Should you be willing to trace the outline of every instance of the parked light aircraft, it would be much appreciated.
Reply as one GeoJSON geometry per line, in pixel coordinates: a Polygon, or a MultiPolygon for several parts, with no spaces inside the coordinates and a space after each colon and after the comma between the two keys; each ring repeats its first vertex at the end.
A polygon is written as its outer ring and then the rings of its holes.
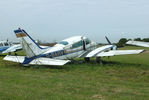
{"type": "Polygon", "coordinates": [[[142,52],[144,50],[116,50],[116,46],[111,44],[100,47],[98,47],[97,43],[90,40],[86,37],[82,36],[76,36],[65,39],[58,43],[54,46],[49,48],[43,48],[38,45],[25,31],[25,30],[19,28],[19,29],[14,31],[16,35],[17,38],[21,40],[20,41],[26,54],[26,56],[13,56],[7,55],[4,59],[4,60],[16,62],[20,63],[24,65],[63,65],[69,62],[70,62],[70,60],[76,57],[82,57],[86,59],[84,60],[89,60],[89,58],[94,57],[98,58],[106,56],[122,55],[129,54],[138,54],[142,52]]]}
{"type": "MultiPolygon", "coordinates": [[[[3,41],[1,41],[0,44],[0,53],[4,54],[2,53],[8,53],[10,56],[12,52],[15,52],[15,55],[17,55],[17,53],[16,52],[21,50],[22,50],[22,45],[20,44],[13,44],[9,42],[3,41]]],[[[40,45],[40,47],[45,48],[49,47],[50,46],[46,46],[40,45]]],[[[37,41],[36,42],[37,44],[37,41]]]]}
{"type": "Polygon", "coordinates": [[[149,47],[149,42],[145,42],[135,41],[129,41],[125,43],[128,44],[139,46],[145,47],[149,47]]]}
{"type": "Polygon", "coordinates": [[[0,53],[9,53],[17,51],[22,49],[21,45],[19,44],[13,44],[7,41],[0,41],[0,53]]]}

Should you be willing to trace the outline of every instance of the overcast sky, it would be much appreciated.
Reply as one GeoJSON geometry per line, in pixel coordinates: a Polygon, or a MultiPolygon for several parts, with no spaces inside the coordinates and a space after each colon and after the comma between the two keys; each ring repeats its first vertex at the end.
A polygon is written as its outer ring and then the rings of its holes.
{"type": "Polygon", "coordinates": [[[86,36],[95,41],[105,43],[106,41],[104,37],[107,35],[112,42],[117,42],[121,37],[128,38],[134,38],[138,37],[145,38],[149,37],[149,0],[1,0],[0,3],[0,40],[6,40],[7,38],[12,41],[17,40],[13,31],[19,27],[20,27],[27,31],[33,38],[48,42],[59,41],[63,39],[71,36],[80,35],[86,36]]]}

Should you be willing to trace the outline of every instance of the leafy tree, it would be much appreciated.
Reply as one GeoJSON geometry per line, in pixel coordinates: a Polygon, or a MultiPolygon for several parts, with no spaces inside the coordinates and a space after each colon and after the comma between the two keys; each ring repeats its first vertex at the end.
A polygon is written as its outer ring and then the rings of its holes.
{"type": "Polygon", "coordinates": [[[128,39],[127,41],[132,41],[132,39],[128,39]]]}
{"type": "Polygon", "coordinates": [[[142,41],[141,38],[136,38],[133,40],[138,41],[142,41]]]}
{"type": "Polygon", "coordinates": [[[127,41],[127,39],[125,38],[121,38],[117,44],[116,43],[117,47],[124,47],[127,41]]]}
{"type": "Polygon", "coordinates": [[[147,42],[149,42],[149,38],[146,38],[142,39],[142,41],[147,42]]]}

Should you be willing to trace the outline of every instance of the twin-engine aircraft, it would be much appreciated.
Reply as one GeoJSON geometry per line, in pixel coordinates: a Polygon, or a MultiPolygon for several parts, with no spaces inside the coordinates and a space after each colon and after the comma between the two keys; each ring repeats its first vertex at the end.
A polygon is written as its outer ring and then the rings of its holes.
{"type": "Polygon", "coordinates": [[[129,54],[138,54],[144,51],[145,50],[116,50],[116,46],[110,43],[111,42],[107,39],[109,43],[109,45],[101,46],[103,47],[98,47],[97,43],[90,40],[86,37],[82,36],[76,36],[65,39],[58,43],[54,46],[49,48],[43,48],[38,45],[25,31],[25,30],[19,28],[19,29],[14,31],[16,35],[17,38],[20,39],[20,43],[21,43],[26,54],[26,56],[13,56],[7,55],[4,59],[4,60],[16,62],[20,63],[24,65],[63,65],[69,62],[70,62],[71,59],[78,57],[82,57],[86,60],[87,60],[88,62],[89,58],[94,57],[98,58],[106,56],[122,55],[129,54]]]}
{"type": "Polygon", "coordinates": [[[145,42],[135,41],[128,41],[126,44],[134,45],[139,46],[145,47],[149,47],[149,42],[145,42]]]}

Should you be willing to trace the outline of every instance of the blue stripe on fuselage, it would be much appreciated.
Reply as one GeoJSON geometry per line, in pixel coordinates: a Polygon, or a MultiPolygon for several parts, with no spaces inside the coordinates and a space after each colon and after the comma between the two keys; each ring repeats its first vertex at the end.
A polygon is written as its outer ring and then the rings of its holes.
{"type": "Polygon", "coordinates": [[[4,47],[0,47],[0,52],[2,52],[8,49],[10,47],[8,46],[2,46],[4,47]]]}
{"type": "Polygon", "coordinates": [[[28,64],[29,63],[33,60],[37,58],[44,57],[48,58],[52,58],[60,56],[66,55],[65,51],[63,50],[59,50],[61,51],[57,51],[45,54],[37,55],[39,56],[34,56],[30,58],[25,57],[25,59],[23,63],[21,64],[28,64]]]}
{"type": "Polygon", "coordinates": [[[75,53],[80,51],[82,50],[79,50],[75,52],[70,52],[68,53],[64,50],[61,50],[57,51],[45,54],[37,55],[39,56],[34,56],[30,58],[25,57],[25,59],[23,63],[21,64],[28,64],[35,59],[38,58],[42,57],[51,58],[62,56],[69,54],[75,53]]]}

